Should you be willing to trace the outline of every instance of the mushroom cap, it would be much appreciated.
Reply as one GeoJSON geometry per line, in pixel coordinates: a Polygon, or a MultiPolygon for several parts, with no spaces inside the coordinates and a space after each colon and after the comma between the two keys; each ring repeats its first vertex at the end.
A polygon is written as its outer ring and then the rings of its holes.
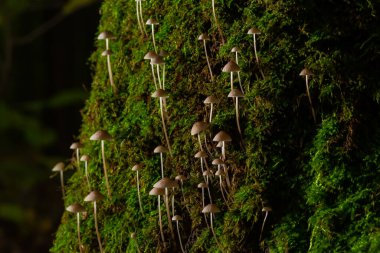
{"type": "Polygon", "coordinates": [[[168,56],[170,54],[165,50],[161,50],[160,49],[159,56],[164,57],[168,56]]]}
{"type": "Polygon", "coordinates": [[[182,221],[183,219],[180,215],[176,215],[172,217],[172,221],[182,221]]]}
{"type": "Polygon", "coordinates": [[[164,90],[159,88],[159,89],[156,90],[151,96],[151,97],[158,98],[167,98],[168,96],[167,92],[164,90]]]}
{"type": "Polygon", "coordinates": [[[201,33],[203,34],[199,35],[198,40],[210,40],[210,37],[205,33],[201,33]]]}
{"type": "Polygon", "coordinates": [[[199,121],[197,122],[195,122],[192,127],[191,131],[191,135],[195,135],[198,134],[206,129],[209,125],[207,122],[199,121]]]}
{"type": "Polygon", "coordinates": [[[137,164],[132,167],[132,171],[138,171],[142,169],[144,165],[140,163],[141,164],[137,164]]]}
{"type": "Polygon", "coordinates": [[[236,72],[240,71],[240,67],[237,65],[235,61],[230,60],[227,64],[223,67],[222,72],[228,72],[228,73],[232,72],[236,72]]]}
{"type": "Polygon", "coordinates": [[[216,213],[220,212],[220,209],[214,204],[209,204],[203,208],[202,213],[216,213]]]}
{"type": "Polygon", "coordinates": [[[258,29],[254,27],[250,29],[249,29],[247,33],[248,34],[261,34],[261,31],[258,29]]]}
{"type": "Polygon", "coordinates": [[[220,159],[218,157],[216,160],[215,158],[212,162],[213,165],[221,165],[225,163],[220,159]]]}
{"type": "Polygon", "coordinates": [[[236,98],[237,97],[244,97],[244,95],[240,89],[239,89],[236,88],[232,90],[228,95],[228,97],[236,98]]]}
{"type": "Polygon", "coordinates": [[[218,101],[218,100],[215,96],[211,95],[212,96],[208,96],[204,101],[205,104],[217,103],[218,101]]]}
{"type": "Polygon", "coordinates": [[[167,153],[168,151],[169,150],[165,147],[161,145],[160,145],[156,147],[153,152],[156,153],[167,153]]]}
{"type": "Polygon", "coordinates": [[[163,195],[165,194],[165,190],[160,188],[152,188],[152,189],[149,193],[149,195],[153,195],[157,196],[159,195],[163,195]]]}
{"type": "Polygon", "coordinates": [[[71,205],[66,208],[66,210],[72,213],[81,213],[86,211],[84,207],[82,205],[78,203],[75,203],[71,205]]]}
{"type": "Polygon", "coordinates": [[[160,188],[162,189],[167,188],[171,188],[178,187],[178,183],[174,180],[172,180],[166,177],[164,177],[153,185],[154,188],[160,188]]]}
{"type": "Polygon", "coordinates": [[[205,151],[201,150],[202,151],[197,152],[194,157],[197,158],[204,158],[208,157],[207,153],[205,151]]]}
{"type": "Polygon", "coordinates": [[[224,141],[232,141],[232,140],[231,136],[224,131],[221,131],[219,132],[214,136],[213,141],[217,142],[224,141]]]}
{"type": "Polygon", "coordinates": [[[144,59],[147,60],[151,60],[153,58],[157,57],[157,54],[153,51],[149,51],[149,52],[145,54],[144,59]]]}
{"type": "Polygon", "coordinates": [[[90,156],[86,155],[82,155],[80,159],[80,161],[84,161],[88,162],[90,160],[90,156]]]}
{"type": "Polygon", "coordinates": [[[104,31],[100,33],[98,37],[98,40],[113,39],[115,39],[116,38],[114,34],[112,32],[108,31],[104,31]]]}
{"type": "Polygon", "coordinates": [[[90,202],[99,201],[104,199],[104,195],[103,195],[98,191],[96,190],[91,192],[85,197],[84,201],[86,202],[90,202]]]}
{"type": "Polygon", "coordinates": [[[213,174],[211,170],[206,170],[203,172],[203,176],[212,176],[213,174]]]}
{"type": "Polygon", "coordinates": [[[183,175],[177,175],[175,178],[175,180],[180,180],[180,181],[188,179],[183,175]]]}
{"type": "Polygon", "coordinates": [[[146,25],[158,25],[159,24],[158,21],[153,18],[151,18],[146,21],[146,25]]]}
{"type": "Polygon", "coordinates": [[[240,48],[238,47],[233,47],[231,50],[231,52],[235,53],[236,52],[241,52],[240,48]]]}
{"type": "Polygon", "coordinates": [[[101,54],[101,56],[105,56],[112,55],[112,51],[108,49],[108,50],[103,51],[101,54]]]}
{"type": "Polygon", "coordinates": [[[161,56],[157,55],[156,57],[151,58],[151,64],[156,65],[164,64],[165,63],[161,56]]]}
{"type": "Polygon", "coordinates": [[[78,142],[75,142],[70,145],[70,149],[78,149],[83,148],[84,145],[78,142]]]}
{"type": "Polygon", "coordinates": [[[307,68],[305,68],[303,69],[302,70],[299,75],[302,76],[309,76],[314,74],[307,68]]]}
{"type": "Polygon", "coordinates": [[[198,184],[197,187],[200,188],[208,188],[208,184],[206,182],[202,182],[198,184]]]}
{"type": "Polygon", "coordinates": [[[268,206],[265,206],[262,208],[262,212],[268,212],[272,211],[272,208],[268,206]]]}
{"type": "Polygon", "coordinates": [[[65,164],[62,162],[57,163],[53,168],[52,171],[55,172],[63,171],[65,167],[65,164]]]}
{"type": "Polygon", "coordinates": [[[106,131],[102,130],[100,130],[96,132],[90,137],[90,140],[112,140],[112,138],[110,134],[106,131]]]}
{"type": "Polygon", "coordinates": [[[223,176],[224,174],[224,172],[220,169],[218,169],[215,174],[217,176],[223,176]]]}

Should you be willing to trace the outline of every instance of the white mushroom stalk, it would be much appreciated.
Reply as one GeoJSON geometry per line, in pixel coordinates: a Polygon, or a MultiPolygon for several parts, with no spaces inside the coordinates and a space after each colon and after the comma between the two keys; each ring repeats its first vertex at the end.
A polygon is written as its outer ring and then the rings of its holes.
{"type": "Polygon", "coordinates": [[[81,242],[80,227],[80,213],[86,212],[83,206],[77,203],[76,203],[67,207],[66,210],[72,213],[76,214],[77,224],[77,232],[78,240],[79,252],[83,253],[83,246],[81,242]]]}
{"type": "Polygon", "coordinates": [[[220,209],[214,204],[208,204],[207,206],[203,208],[202,213],[204,213],[206,216],[206,213],[210,213],[210,216],[211,230],[215,240],[218,245],[219,248],[221,248],[218,240],[216,236],[216,234],[214,230],[213,223],[213,215],[216,213],[220,212],[220,209]]]}
{"type": "Polygon", "coordinates": [[[178,215],[174,215],[176,216],[173,216],[172,221],[176,221],[177,228],[178,238],[179,240],[182,253],[185,253],[185,251],[183,247],[180,233],[179,226],[179,221],[182,220],[182,217],[178,215]]]}
{"type": "Polygon", "coordinates": [[[265,212],[265,218],[264,218],[261,230],[260,237],[259,236],[259,241],[261,241],[262,236],[262,232],[263,232],[266,220],[268,216],[268,214],[271,210],[272,211],[271,207],[263,207],[262,212],[265,212]]]}
{"type": "MultiPolygon", "coordinates": [[[[207,188],[208,187],[207,183],[203,182],[202,182],[198,184],[198,188],[200,188],[202,192],[202,209],[206,208],[205,207],[205,203],[204,188],[207,188]]],[[[207,226],[208,228],[209,226],[206,214],[204,212],[204,216],[207,226]]]]}
{"type": "Polygon", "coordinates": [[[138,196],[138,200],[141,214],[144,215],[144,212],[142,206],[140,191],[140,187],[139,172],[143,167],[143,165],[141,164],[137,164],[132,167],[132,171],[136,171],[137,190],[138,196]]]}
{"type": "Polygon", "coordinates": [[[95,226],[97,237],[98,242],[100,251],[102,253],[104,252],[102,245],[101,239],[98,226],[97,215],[97,207],[96,202],[101,200],[105,198],[104,197],[100,192],[96,191],[93,191],[89,194],[88,194],[84,200],[86,202],[93,202],[94,210],[94,218],[95,226]]]}
{"type": "Polygon", "coordinates": [[[311,108],[313,119],[316,124],[316,116],[315,112],[311,98],[309,88],[309,76],[313,75],[313,74],[309,69],[305,68],[300,72],[300,76],[304,76],[305,78],[306,86],[306,90],[308,98],[311,108]]]}
{"type": "Polygon", "coordinates": [[[228,97],[234,98],[235,102],[236,119],[238,130],[241,137],[242,135],[241,129],[240,127],[239,112],[238,105],[239,97],[244,97],[244,94],[238,89],[234,89],[229,93],[228,97]]]}
{"type": "Polygon", "coordinates": [[[135,0],[136,4],[136,15],[139,29],[142,34],[144,34],[144,29],[143,31],[142,24],[140,18],[140,7],[139,2],[140,4],[141,0],[135,0]]]}
{"type": "Polygon", "coordinates": [[[204,49],[207,63],[208,64],[208,68],[210,73],[211,82],[215,81],[214,80],[214,79],[211,67],[209,60],[209,59],[206,46],[206,40],[210,40],[209,36],[206,34],[205,33],[201,34],[198,38],[198,40],[202,40],[203,42],[204,49]]]}
{"type": "Polygon", "coordinates": [[[105,40],[106,44],[106,51],[103,52],[102,55],[107,57],[107,65],[111,87],[114,93],[117,93],[117,89],[114,83],[112,70],[110,58],[111,52],[109,46],[109,40],[111,39],[115,39],[115,37],[112,32],[107,31],[103,31],[105,32],[100,33],[98,37],[98,40],[105,40]]]}
{"type": "Polygon", "coordinates": [[[89,178],[88,167],[88,163],[90,159],[91,158],[87,155],[83,155],[80,159],[81,162],[82,160],[85,164],[85,175],[89,190],[91,190],[91,186],[89,178]]]}
{"type": "Polygon", "coordinates": [[[227,203],[227,199],[224,193],[224,189],[222,177],[223,173],[220,168],[220,164],[218,164],[218,169],[216,173],[214,174],[217,176],[219,176],[219,180],[220,190],[222,194],[223,199],[226,205],[227,203]]]}
{"type": "MultiPolygon", "coordinates": [[[[238,57],[238,52],[240,52],[240,49],[237,47],[233,47],[235,48],[232,48],[231,52],[235,53],[235,60],[236,64],[239,64],[238,57]]],[[[244,90],[242,86],[240,74],[240,71],[237,72],[239,84],[240,88],[244,95],[244,92],[245,94],[244,90]]]]}
{"type": "Polygon", "coordinates": [[[264,80],[265,78],[264,74],[260,67],[259,60],[257,52],[257,46],[256,35],[262,34],[260,33],[262,32],[258,29],[256,28],[252,28],[248,30],[247,34],[251,35],[253,36],[254,44],[254,49],[255,59],[258,66],[261,74],[263,78],[264,80]]]}
{"type": "Polygon", "coordinates": [[[159,218],[160,232],[162,241],[165,246],[165,240],[163,231],[162,218],[161,208],[160,201],[160,196],[165,194],[164,191],[164,189],[157,188],[153,188],[149,193],[149,195],[154,195],[158,197],[158,204],[159,218]]]}
{"type": "MultiPolygon", "coordinates": [[[[218,102],[218,99],[215,97],[211,95],[212,96],[208,96],[204,101],[204,103],[205,105],[210,104],[209,122],[210,123],[212,122],[213,110],[213,108],[214,104],[218,102]]],[[[206,146],[207,148],[207,145],[206,146]]]]}
{"type": "Polygon", "coordinates": [[[63,173],[65,166],[66,165],[62,162],[57,163],[53,168],[52,171],[55,172],[59,172],[60,176],[60,180],[62,196],[62,198],[63,200],[65,196],[64,181],[63,173]]]}
{"type": "Polygon", "coordinates": [[[232,141],[232,140],[231,136],[226,133],[227,132],[221,131],[215,135],[213,139],[214,142],[222,142],[222,159],[224,162],[226,158],[225,149],[225,142],[228,141],[228,142],[232,141]]]}
{"type": "Polygon", "coordinates": [[[151,25],[152,35],[152,40],[155,52],[157,53],[157,49],[155,41],[155,36],[154,25],[158,25],[159,24],[155,19],[151,18],[152,19],[148,19],[146,23],[146,25],[151,25]]]}
{"type": "Polygon", "coordinates": [[[159,98],[160,102],[160,111],[162,122],[162,124],[163,130],[167,145],[170,155],[172,155],[170,143],[169,138],[167,132],[165,121],[163,106],[163,100],[167,98],[168,97],[167,92],[161,89],[158,89],[151,95],[152,97],[159,98]]]}

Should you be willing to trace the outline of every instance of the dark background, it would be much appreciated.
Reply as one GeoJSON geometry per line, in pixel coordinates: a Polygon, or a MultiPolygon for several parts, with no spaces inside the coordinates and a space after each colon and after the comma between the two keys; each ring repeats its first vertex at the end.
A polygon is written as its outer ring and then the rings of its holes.
{"type": "Polygon", "coordinates": [[[51,168],[59,161],[67,161],[74,155],[69,148],[79,131],[81,120],[80,111],[90,88],[91,78],[91,69],[87,61],[93,49],[99,17],[99,0],[0,0],[0,150],[0,252],[48,252],[51,245],[64,208],[59,187],[59,177],[53,175],[51,168]]]}

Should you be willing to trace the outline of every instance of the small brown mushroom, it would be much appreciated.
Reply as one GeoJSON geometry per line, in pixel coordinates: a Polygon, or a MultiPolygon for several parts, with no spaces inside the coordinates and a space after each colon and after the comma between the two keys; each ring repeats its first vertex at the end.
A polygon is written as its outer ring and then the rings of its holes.
{"type": "Polygon", "coordinates": [[[104,176],[105,176],[106,184],[108,195],[109,198],[111,198],[111,192],[108,180],[107,170],[107,166],[105,156],[105,151],[104,142],[112,140],[112,138],[110,134],[106,131],[100,130],[96,132],[90,137],[90,140],[96,141],[100,140],[101,142],[101,148],[103,164],[104,176]]]}
{"type": "MultiPolygon", "coordinates": [[[[165,87],[163,82],[161,82],[160,71],[160,67],[158,66],[162,65],[165,66],[165,63],[161,56],[157,55],[157,56],[151,59],[151,63],[152,65],[156,65],[157,74],[158,78],[159,88],[165,90],[165,87]]],[[[164,76],[163,79],[164,81],[164,76]]]]}
{"type": "Polygon", "coordinates": [[[155,52],[157,53],[157,50],[155,40],[154,25],[158,25],[159,23],[153,18],[151,18],[147,20],[146,25],[151,25],[152,29],[152,39],[155,52]]]}
{"type": "Polygon", "coordinates": [[[144,215],[144,214],[141,201],[140,190],[139,175],[139,171],[143,168],[143,164],[137,164],[132,167],[132,171],[135,171],[136,172],[137,186],[138,198],[140,210],[142,215],[144,215]]]}
{"type": "Polygon", "coordinates": [[[83,148],[83,144],[76,142],[75,142],[70,145],[70,149],[75,150],[76,154],[77,166],[78,170],[80,170],[80,149],[83,148]]]}
{"type": "Polygon", "coordinates": [[[306,88],[307,94],[311,108],[312,112],[312,114],[315,124],[316,122],[316,116],[315,112],[311,98],[309,88],[309,81],[308,81],[310,76],[314,74],[307,68],[304,68],[300,73],[299,75],[305,77],[306,84],[306,88]]]}
{"type": "Polygon", "coordinates": [[[264,206],[262,210],[262,212],[265,212],[265,218],[264,218],[261,231],[259,241],[261,241],[263,229],[264,229],[265,224],[268,214],[268,213],[272,211],[272,208],[268,206],[264,206]]]}
{"type": "MultiPolygon", "coordinates": [[[[231,50],[232,53],[235,53],[235,60],[236,64],[239,64],[238,59],[238,53],[242,52],[241,51],[240,48],[236,47],[233,47],[231,50]]],[[[240,74],[240,70],[239,72],[237,72],[239,83],[240,88],[243,93],[244,93],[244,90],[242,86],[240,74]]]]}
{"type": "Polygon", "coordinates": [[[106,52],[108,49],[109,53],[104,54],[103,56],[107,56],[107,64],[109,75],[109,76],[111,87],[116,94],[117,92],[117,90],[115,85],[114,84],[114,83],[111,64],[110,57],[111,54],[109,50],[109,41],[110,39],[114,39],[116,38],[113,33],[108,31],[103,31],[105,32],[100,33],[98,37],[98,40],[105,40],[106,42],[106,52]]]}
{"type": "Polygon", "coordinates": [[[210,124],[212,120],[213,110],[213,105],[216,103],[218,103],[218,99],[214,96],[209,96],[204,100],[204,104],[210,104],[211,108],[210,109],[209,122],[210,124]]]}
{"type": "Polygon", "coordinates": [[[63,173],[65,166],[66,165],[62,162],[57,163],[53,168],[52,171],[55,172],[59,172],[60,174],[61,189],[62,193],[62,199],[64,199],[65,195],[64,182],[63,173]]]}
{"type": "Polygon", "coordinates": [[[231,92],[234,88],[233,83],[233,74],[234,72],[238,72],[240,71],[240,67],[233,61],[232,60],[230,61],[223,67],[222,72],[230,73],[230,78],[231,88],[231,92]]]}
{"type": "Polygon", "coordinates": [[[200,133],[207,129],[207,127],[210,125],[207,122],[199,121],[193,124],[191,131],[191,135],[197,135],[201,151],[203,149],[201,141],[200,133]]]}
{"type": "Polygon", "coordinates": [[[199,41],[203,41],[204,48],[206,59],[208,66],[210,74],[211,80],[213,83],[213,79],[214,80],[212,71],[208,56],[207,52],[206,43],[207,40],[210,40],[210,38],[207,34],[203,33],[200,35],[199,35],[198,39],[199,41]]]}
{"type": "Polygon", "coordinates": [[[156,90],[160,87],[157,86],[157,83],[155,75],[154,67],[151,60],[152,59],[158,56],[157,55],[154,51],[149,51],[144,57],[145,60],[150,60],[150,62],[152,73],[154,83],[156,90]]]}
{"type": "Polygon", "coordinates": [[[183,220],[181,216],[180,215],[176,215],[172,217],[172,221],[175,221],[177,225],[177,229],[178,235],[179,240],[181,249],[182,252],[185,253],[185,251],[183,247],[180,233],[179,226],[179,221],[182,221],[183,220]]]}
{"type": "Polygon", "coordinates": [[[81,162],[82,160],[85,164],[85,175],[86,179],[89,189],[90,190],[91,190],[90,179],[89,181],[88,167],[88,163],[90,159],[91,158],[87,155],[83,155],[80,159],[81,162]]]}
{"type": "Polygon", "coordinates": [[[239,121],[239,115],[238,104],[239,98],[245,97],[244,96],[244,94],[238,89],[233,89],[228,95],[228,97],[230,97],[234,99],[235,101],[235,105],[236,119],[238,130],[241,137],[242,135],[242,134],[239,121]]]}
{"type": "Polygon", "coordinates": [[[256,35],[262,34],[260,33],[262,32],[258,29],[254,27],[250,29],[249,29],[247,33],[247,34],[252,35],[253,35],[254,43],[254,51],[257,64],[259,63],[258,55],[257,54],[257,50],[256,35]]]}
{"type": "Polygon", "coordinates": [[[165,90],[161,89],[159,89],[155,91],[151,96],[155,98],[159,98],[160,102],[160,108],[162,123],[163,130],[165,138],[167,143],[168,149],[170,154],[172,154],[169,139],[167,132],[165,121],[163,105],[165,100],[168,96],[168,95],[165,90]]]}
{"type": "Polygon", "coordinates": [[[164,173],[163,158],[163,153],[167,153],[168,151],[169,150],[165,147],[160,145],[156,147],[153,152],[155,153],[159,153],[160,154],[161,168],[161,175],[163,179],[164,177],[164,173]]]}
{"type": "Polygon", "coordinates": [[[100,251],[102,253],[104,252],[102,245],[102,244],[99,231],[97,219],[97,207],[96,202],[104,199],[104,197],[100,192],[96,191],[92,191],[85,197],[84,201],[87,202],[93,202],[94,210],[94,216],[95,226],[97,237],[98,242],[100,251]]]}
{"type": "Polygon", "coordinates": [[[80,213],[81,213],[85,212],[85,208],[81,205],[78,203],[74,203],[66,208],[66,210],[72,213],[76,214],[77,218],[77,225],[78,243],[80,252],[83,252],[84,247],[83,246],[81,242],[80,229],[80,213]]]}
{"type": "Polygon", "coordinates": [[[158,197],[158,203],[159,219],[160,231],[163,244],[165,245],[165,241],[164,237],[162,221],[162,217],[160,203],[160,196],[164,195],[165,193],[164,189],[158,188],[153,188],[149,193],[149,195],[153,195],[158,197]]]}
{"type": "Polygon", "coordinates": [[[232,139],[226,132],[222,131],[220,131],[214,136],[213,141],[216,142],[222,142],[222,156],[224,162],[225,160],[225,142],[229,142],[233,140],[232,139]]]}
{"type": "Polygon", "coordinates": [[[204,213],[206,216],[206,213],[210,213],[210,216],[211,230],[218,245],[220,248],[220,245],[217,239],[213,226],[213,214],[214,216],[216,212],[217,213],[221,211],[220,210],[215,204],[209,204],[203,208],[202,213],[204,213]]]}

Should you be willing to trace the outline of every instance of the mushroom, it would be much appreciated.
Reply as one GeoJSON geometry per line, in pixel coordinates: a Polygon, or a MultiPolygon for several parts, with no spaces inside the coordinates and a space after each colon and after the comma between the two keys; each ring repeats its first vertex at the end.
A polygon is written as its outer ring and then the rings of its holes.
{"type": "Polygon", "coordinates": [[[208,156],[206,152],[202,150],[198,152],[197,152],[194,157],[196,158],[200,158],[201,164],[201,169],[203,174],[204,170],[204,166],[203,164],[204,162],[206,166],[207,164],[206,158],[208,157],[208,156]]]}
{"type": "Polygon", "coordinates": [[[235,101],[236,119],[238,130],[240,135],[242,136],[239,120],[239,114],[238,105],[239,97],[244,97],[244,94],[238,89],[233,89],[228,95],[228,97],[230,97],[234,99],[235,101]]]}
{"type": "Polygon", "coordinates": [[[85,174],[89,189],[91,189],[90,180],[89,182],[88,167],[88,163],[90,159],[91,158],[87,155],[82,155],[80,159],[81,162],[82,160],[85,164],[85,174]]]}
{"type": "Polygon", "coordinates": [[[203,41],[204,49],[207,62],[210,74],[211,80],[213,83],[213,79],[214,80],[212,71],[208,56],[207,52],[206,43],[207,40],[210,40],[210,38],[207,34],[203,33],[198,37],[199,42],[200,41],[203,41]]]}
{"type": "Polygon", "coordinates": [[[137,184],[138,199],[139,203],[140,210],[142,215],[144,214],[141,202],[140,190],[139,181],[139,169],[140,171],[143,167],[143,165],[141,164],[137,164],[132,167],[132,171],[135,171],[136,172],[137,184]]]}
{"type": "Polygon", "coordinates": [[[259,63],[258,55],[257,54],[257,50],[256,35],[262,34],[260,33],[262,32],[258,29],[254,27],[250,29],[249,29],[247,33],[247,34],[252,35],[253,35],[254,45],[254,51],[257,64],[259,63]]]}
{"type": "Polygon", "coordinates": [[[175,180],[180,181],[181,191],[184,199],[185,201],[183,186],[183,181],[187,179],[186,178],[184,175],[177,175],[175,178],[175,180]]]}
{"type": "MultiPolygon", "coordinates": [[[[109,78],[111,86],[111,87],[115,93],[117,92],[116,85],[115,87],[114,83],[111,64],[110,59],[110,55],[111,55],[110,51],[107,53],[101,55],[106,56],[107,56],[107,65],[109,74],[109,78]]],[[[116,38],[112,32],[108,31],[103,31],[105,32],[101,32],[98,37],[98,40],[105,40],[106,42],[106,51],[109,50],[109,41],[110,39],[114,39],[116,38]]]]}
{"type": "MultiPolygon", "coordinates": [[[[223,173],[223,172],[220,168],[220,164],[216,164],[218,165],[218,169],[216,173],[214,174],[217,176],[219,176],[220,182],[220,190],[222,194],[222,196],[224,200],[225,204],[227,204],[227,200],[225,195],[224,194],[224,188],[222,179],[223,173]]],[[[216,159],[216,160],[220,160],[222,162],[220,159],[216,159]]],[[[214,161],[215,161],[214,159],[213,164],[215,164],[214,161]]]]}
{"type": "MultiPolygon", "coordinates": [[[[206,170],[202,173],[204,177],[206,180],[207,185],[209,185],[209,182],[212,181],[208,178],[211,177],[213,175],[212,171],[208,169],[206,170]]],[[[210,203],[212,203],[212,199],[210,189],[210,187],[207,187],[209,197],[210,201],[210,203]]]]}
{"type": "Polygon", "coordinates": [[[136,234],[134,231],[133,234],[132,232],[130,236],[132,240],[133,239],[136,243],[136,245],[138,253],[140,253],[141,252],[139,246],[136,236],[136,234]]]}
{"type": "Polygon", "coordinates": [[[168,148],[170,154],[172,154],[169,140],[166,128],[164,116],[164,112],[163,105],[164,101],[168,96],[168,95],[165,90],[161,89],[159,89],[155,91],[151,96],[155,98],[159,98],[160,100],[160,107],[162,122],[163,130],[167,144],[168,148]]]}
{"type": "Polygon", "coordinates": [[[213,227],[213,215],[216,213],[220,212],[220,209],[214,204],[209,204],[203,208],[202,213],[204,213],[206,216],[206,213],[210,213],[210,216],[211,230],[218,245],[219,247],[219,243],[218,241],[215,233],[213,227]]]}
{"type": "MultiPolygon", "coordinates": [[[[235,60],[236,64],[240,64],[238,62],[238,53],[242,52],[241,51],[240,48],[236,47],[233,47],[231,50],[232,53],[235,53],[235,60]]],[[[241,90],[244,94],[244,90],[241,83],[240,72],[241,71],[237,72],[238,76],[239,84],[241,90]]]]}
{"type": "Polygon", "coordinates": [[[156,57],[152,58],[151,59],[151,63],[152,65],[156,65],[157,75],[158,76],[159,88],[164,90],[165,89],[163,84],[161,82],[160,74],[160,70],[159,65],[164,65],[165,67],[165,62],[163,60],[161,56],[157,55],[156,57]]]}
{"type": "Polygon", "coordinates": [[[230,61],[223,67],[222,72],[230,73],[230,78],[231,88],[231,92],[234,88],[233,83],[233,74],[234,72],[238,72],[240,71],[240,67],[233,61],[232,60],[230,61]]]}
{"type": "MultiPolygon", "coordinates": [[[[163,67],[162,82],[163,88],[165,91],[165,61],[163,61],[163,67]]],[[[161,59],[163,59],[169,55],[169,53],[167,51],[163,50],[162,49],[159,53],[159,56],[163,58],[161,59]]]]}
{"type": "Polygon", "coordinates": [[[81,213],[85,212],[85,208],[81,205],[78,203],[74,203],[66,208],[66,210],[72,213],[76,214],[77,218],[77,225],[78,243],[80,252],[84,251],[83,250],[83,246],[81,242],[80,229],[80,213],[81,213]]]}
{"type": "Polygon", "coordinates": [[[55,172],[59,172],[60,174],[61,189],[62,193],[62,198],[64,199],[65,194],[64,185],[63,170],[64,172],[65,164],[62,162],[57,163],[53,168],[52,171],[55,172]]]}
{"type": "Polygon", "coordinates": [[[168,151],[169,150],[165,147],[160,145],[156,147],[153,152],[155,153],[159,153],[160,154],[161,168],[161,173],[163,179],[164,177],[164,173],[163,158],[163,153],[167,153],[168,151]]]}
{"type": "MultiPolygon", "coordinates": [[[[144,57],[145,60],[150,60],[158,56],[157,55],[154,51],[149,51],[144,57]]],[[[153,79],[156,90],[158,89],[158,88],[155,75],[154,67],[152,63],[152,61],[150,61],[151,68],[152,72],[153,79]]]]}
{"type": "MultiPolygon", "coordinates": [[[[204,189],[207,188],[208,188],[208,184],[204,182],[202,182],[200,183],[196,186],[202,190],[202,208],[205,208],[205,198],[204,189]]],[[[207,219],[206,214],[204,214],[205,222],[206,220],[207,227],[209,227],[209,225],[207,219]]]]}
{"type": "Polygon", "coordinates": [[[93,202],[94,210],[94,216],[95,226],[97,237],[98,242],[100,251],[102,253],[104,252],[103,249],[101,240],[98,227],[97,216],[97,209],[96,202],[104,199],[104,197],[100,192],[95,190],[95,191],[90,192],[85,198],[84,201],[87,202],[93,202]]]}
{"type": "Polygon", "coordinates": [[[155,52],[157,53],[157,50],[155,42],[154,29],[154,25],[158,25],[159,23],[153,18],[151,18],[147,20],[146,25],[151,25],[152,29],[152,39],[154,47],[155,52]]]}
{"type": "Polygon", "coordinates": [[[272,211],[272,208],[268,206],[264,206],[262,210],[262,212],[265,212],[265,218],[264,218],[262,227],[260,235],[259,241],[261,241],[263,229],[264,229],[265,224],[268,214],[268,213],[272,211]]]}
{"type": "Polygon", "coordinates": [[[158,188],[154,188],[149,192],[149,196],[150,195],[158,196],[158,202],[159,220],[160,230],[162,241],[165,245],[164,233],[163,232],[162,218],[160,203],[160,196],[165,194],[165,193],[164,189],[158,188]]]}
{"type": "Polygon", "coordinates": [[[202,144],[201,142],[200,133],[204,131],[209,125],[207,122],[199,121],[194,123],[191,130],[191,134],[192,136],[196,135],[198,136],[199,146],[200,144],[200,149],[203,150],[202,144]]]}
{"type": "Polygon", "coordinates": [[[213,104],[217,103],[218,101],[216,97],[214,96],[209,96],[204,100],[204,104],[210,104],[211,107],[210,108],[209,122],[210,124],[212,120],[213,110],[213,104]]]}
{"type": "Polygon", "coordinates": [[[167,215],[169,226],[173,240],[175,240],[175,238],[173,228],[171,222],[170,223],[171,218],[169,206],[169,192],[168,190],[169,188],[178,187],[178,186],[177,182],[168,178],[164,177],[153,185],[154,189],[155,188],[165,189],[165,203],[166,207],[167,215]]]}
{"type": "Polygon", "coordinates": [[[229,142],[233,140],[232,139],[226,132],[222,131],[220,131],[214,136],[213,141],[216,142],[222,142],[222,160],[225,161],[225,142],[229,142]]]}
{"type": "Polygon", "coordinates": [[[96,141],[100,140],[101,142],[101,147],[103,166],[104,174],[106,182],[107,191],[108,193],[108,197],[111,198],[111,192],[110,187],[108,182],[107,167],[106,161],[105,158],[105,152],[104,141],[108,141],[112,140],[112,138],[110,134],[106,131],[100,130],[96,132],[90,137],[90,140],[96,141]]]}
{"type": "Polygon", "coordinates": [[[75,150],[76,154],[77,163],[78,171],[80,168],[80,157],[79,159],[80,153],[80,149],[83,148],[83,144],[76,142],[75,142],[70,145],[70,149],[75,150]]]}
{"type": "Polygon", "coordinates": [[[299,75],[301,76],[305,76],[306,86],[307,95],[308,97],[312,112],[312,117],[313,115],[314,122],[316,122],[316,116],[315,112],[311,98],[309,88],[308,79],[309,81],[309,76],[313,75],[313,74],[308,68],[304,68],[300,73],[299,75]]]}
{"type": "Polygon", "coordinates": [[[180,233],[179,226],[179,221],[182,221],[183,220],[181,216],[180,215],[176,215],[172,217],[172,221],[175,221],[177,225],[178,239],[179,237],[180,246],[183,253],[185,252],[183,247],[180,233]]]}

